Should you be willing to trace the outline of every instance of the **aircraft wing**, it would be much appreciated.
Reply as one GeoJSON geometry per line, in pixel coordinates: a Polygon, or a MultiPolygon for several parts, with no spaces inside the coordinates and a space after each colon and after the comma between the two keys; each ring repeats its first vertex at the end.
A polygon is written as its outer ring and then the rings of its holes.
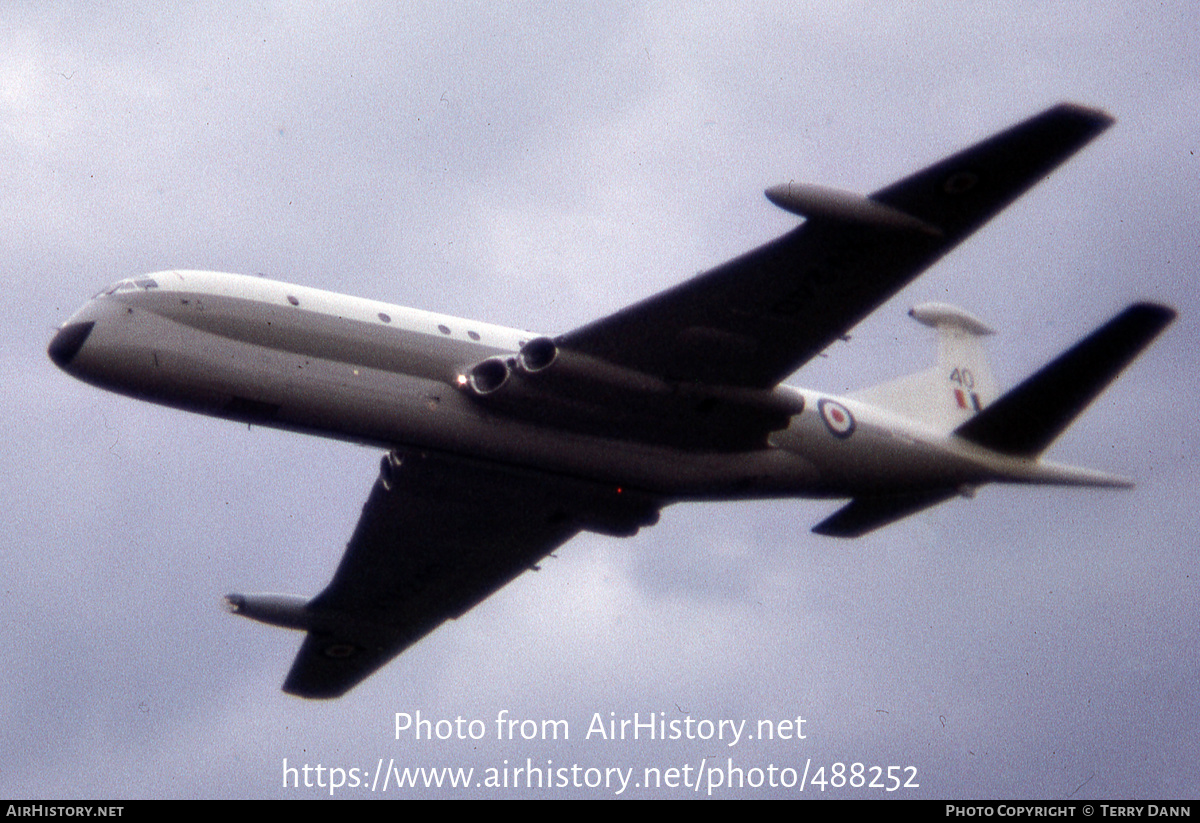
{"type": "Polygon", "coordinates": [[[874,530],[951,499],[960,493],[956,488],[933,488],[893,494],[867,495],[854,498],[847,504],[813,528],[813,532],[824,536],[853,538],[862,536],[874,530]]]}
{"type": "Polygon", "coordinates": [[[1103,112],[1063,103],[865,198],[811,187],[779,187],[767,193],[773,201],[808,218],[805,223],[788,234],[704,274],[556,339],[558,346],[635,370],[676,381],[764,389],[773,387],[829,345],[1107,127],[1113,120],[1103,112]]]}
{"type": "Polygon", "coordinates": [[[283,688],[287,692],[306,697],[328,698],[340,696],[447,619],[457,618],[583,529],[625,536],[657,521],[661,501],[628,490],[433,453],[413,451],[388,454],[337,572],[327,588],[306,605],[303,621],[308,633],[283,688]]]}

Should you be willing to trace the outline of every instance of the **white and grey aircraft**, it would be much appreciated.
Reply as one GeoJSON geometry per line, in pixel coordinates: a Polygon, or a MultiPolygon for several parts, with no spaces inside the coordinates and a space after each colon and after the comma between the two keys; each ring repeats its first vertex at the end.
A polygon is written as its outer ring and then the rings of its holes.
{"type": "Polygon", "coordinates": [[[1134,303],[1014,389],[998,394],[980,343],[991,330],[972,314],[946,304],[920,304],[909,313],[939,335],[938,363],[929,370],[843,397],[782,385],[784,380],[1113,122],[1104,112],[1064,103],[868,196],[791,183],[766,190],[771,202],[806,219],[795,230],[730,262],[571,332],[545,336],[254,277],[199,271],[167,271],[121,280],[100,291],[57,331],[48,354],[65,371],[96,386],[190,411],[370,444],[387,450],[355,531],[329,586],[315,597],[229,594],[229,608],[255,620],[308,632],[283,689],[308,698],[337,698],[446,620],[460,616],[582,530],[627,537],[656,522],[663,507],[676,502],[799,496],[850,499],[813,530],[823,535],[852,538],[991,482],[1123,487],[1130,483],[1113,475],[1047,462],[1040,455],[1077,415],[1176,316],[1172,308],[1134,303]]]}

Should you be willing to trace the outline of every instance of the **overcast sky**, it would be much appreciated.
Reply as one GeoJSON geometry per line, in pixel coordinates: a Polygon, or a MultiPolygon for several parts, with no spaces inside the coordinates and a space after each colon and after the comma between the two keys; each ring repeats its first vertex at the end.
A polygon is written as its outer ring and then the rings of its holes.
{"type": "MultiPolygon", "coordinates": [[[[629,4],[443,3],[7,4],[0,14],[0,204],[4,522],[1,622],[8,660],[0,673],[0,797],[327,797],[329,788],[283,789],[284,763],[374,771],[378,764],[485,769],[526,765],[589,769],[709,767],[831,769],[836,762],[917,767],[912,797],[1195,797],[1200,795],[1200,607],[1197,592],[1197,371],[1200,36],[1192,3],[884,2],[629,4]],[[230,591],[318,592],[331,577],[377,471],[379,451],[185,414],[101,392],[57,371],[44,352],[54,328],[101,286],[120,277],[175,267],[245,272],[546,333],[564,332],[773,238],[797,222],[762,198],[762,188],[795,179],[869,192],[1063,99],[1105,108],[1118,119],[1112,129],[790,381],[838,393],[925,367],[934,355],[931,334],[904,314],[925,299],[959,303],[999,331],[990,341],[999,380],[1012,384],[1130,302],[1145,297],[1177,306],[1181,319],[1051,450],[1050,457],[1136,478],[1133,492],[991,487],[852,542],[818,537],[808,530],[838,506],[828,501],[680,505],[632,540],[583,535],[462,619],[441,628],[340,701],[304,702],[278,690],[302,636],[225,614],[220,597],[230,591]],[[802,741],[606,741],[586,734],[592,718],[632,718],[804,722],[802,741]],[[484,740],[427,741],[393,733],[396,712],[485,722],[484,740]],[[497,741],[499,712],[517,719],[566,719],[569,741],[497,741]]],[[[411,790],[411,796],[610,796],[605,788],[411,790]]],[[[719,797],[799,794],[766,787],[716,790],[719,797]]],[[[694,796],[690,790],[629,788],[627,796],[694,796]]],[[[888,797],[870,788],[840,788],[825,797],[888,797]]]]}

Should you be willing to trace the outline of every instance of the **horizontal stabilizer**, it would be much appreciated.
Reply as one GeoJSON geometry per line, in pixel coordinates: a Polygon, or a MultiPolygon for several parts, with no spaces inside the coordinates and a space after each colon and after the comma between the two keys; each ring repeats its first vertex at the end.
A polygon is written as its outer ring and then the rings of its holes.
{"type": "Polygon", "coordinates": [[[955,430],[963,438],[992,450],[1013,456],[1032,457],[1042,452],[1072,421],[1177,315],[1174,309],[1156,304],[1140,303],[1129,307],[955,430]]]}
{"type": "Polygon", "coordinates": [[[878,528],[904,518],[924,509],[944,502],[959,493],[957,489],[935,488],[897,494],[858,497],[813,528],[812,532],[826,536],[850,538],[860,537],[878,528]]]}

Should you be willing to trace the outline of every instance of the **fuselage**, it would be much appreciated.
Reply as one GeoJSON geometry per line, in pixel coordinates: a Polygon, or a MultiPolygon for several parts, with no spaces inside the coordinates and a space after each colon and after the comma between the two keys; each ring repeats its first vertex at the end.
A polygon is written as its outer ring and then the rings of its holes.
{"type": "MultiPolygon", "coordinates": [[[[515,416],[481,401],[467,386],[467,371],[488,358],[514,357],[536,334],[260,278],[215,272],[168,271],[119,281],[100,292],[65,323],[49,347],[52,359],[72,375],[106,389],[195,412],[381,446],[429,449],[642,489],[667,499],[708,499],[789,496],[841,496],[927,487],[972,486],[993,480],[1046,482],[1038,463],[1001,457],[918,423],[849,399],[785,386],[776,387],[768,401],[797,412],[755,447],[735,450],[679,446],[609,430],[596,431],[538,420],[537,411],[515,416]]],[[[663,425],[689,426],[686,415],[663,425]]],[[[669,390],[686,395],[693,387],[675,386],[669,390]]]]}

